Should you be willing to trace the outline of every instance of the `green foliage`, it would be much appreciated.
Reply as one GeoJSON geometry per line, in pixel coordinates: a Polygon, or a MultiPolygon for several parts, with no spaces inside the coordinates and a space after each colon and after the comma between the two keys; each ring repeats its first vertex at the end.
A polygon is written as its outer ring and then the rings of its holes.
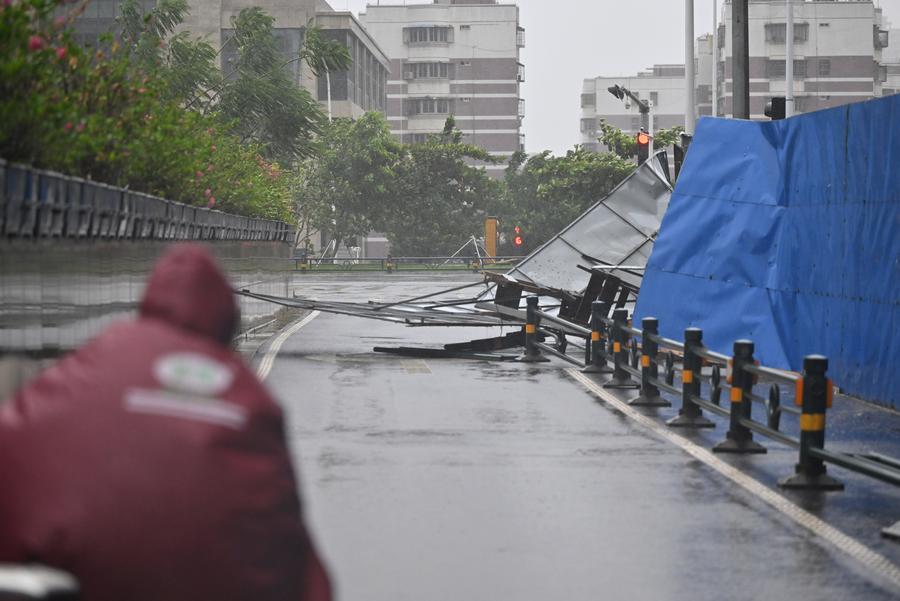
{"type": "Polygon", "coordinates": [[[347,47],[339,41],[325,37],[321,28],[315,25],[310,21],[307,26],[304,36],[304,45],[300,52],[300,58],[308,64],[313,73],[317,77],[333,72],[348,70],[353,63],[347,47]]]}
{"type": "MultiPolygon", "coordinates": [[[[634,136],[625,133],[620,129],[601,120],[600,126],[601,136],[597,139],[612,152],[624,159],[634,158],[637,154],[637,144],[634,136]]],[[[685,130],[681,125],[670,128],[660,130],[654,133],[653,138],[654,148],[661,149],[680,141],[680,134],[685,130]]]]}
{"type": "Polygon", "coordinates": [[[395,255],[418,256],[441,256],[454,252],[472,235],[481,232],[488,208],[496,204],[502,185],[488,175],[483,168],[469,165],[473,161],[495,163],[496,159],[480,147],[462,143],[462,136],[451,116],[447,121],[443,133],[430,137],[425,143],[408,146],[402,161],[397,167],[397,200],[391,207],[389,218],[383,227],[395,255]]]}
{"type": "Polygon", "coordinates": [[[295,196],[297,213],[300,217],[303,229],[326,231],[338,244],[366,234],[384,224],[393,204],[398,202],[396,168],[403,159],[404,148],[392,137],[384,117],[378,113],[367,113],[355,121],[339,119],[325,126],[318,142],[316,157],[303,161],[297,170],[299,174],[295,196]]]}
{"type": "Polygon", "coordinates": [[[554,235],[592,205],[606,195],[636,168],[633,163],[612,153],[596,153],[579,146],[562,157],[554,157],[547,151],[529,158],[523,153],[516,153],[511,158],[505,176],[505,192],[499,204],[492,210],[501,218],[502,228],[508,234],[515,225],[522,226],[524,243],[522,249],[514,249],[509,238],[501,249],[503,253],[512,254],[531,251],[554,235]]]}
{"type": "Polygon", "coordinates": [[[179,35],[168,37],[187,9],[183,0],[165,0],[145,15],[133,0],[124,3],[119,39],[108,36],[97,52],[74,45],[68,32],[73,19],[85,9],[86,1],[69,6],[53,0],[21,0],[0,5],[0,134],[0,157],[123,186],[196,205],[211,206],[249,215],[285,219],[291,215],[290,180],[280,169],[261,158],[262,147],[254,141],[236,138],[219,116],[185,109],[186,99],[201,96],[218,82],[210,45],[179,35]]]}
{"type": "Polygon", "coordinates": [[[254,141],[260,144],[266,157],[286,165],[313,154],[313,136],[321,131],[325,118],[320,106],[307,90],[299,87],[291,78],[277,46],[277,42],[272,32],[274,19],[257,7],[243,9],[232,21],[234,36],[230,43],[235,44],[239,55],[234,67],[233,79],[227,82],[220,95],[219,111],[232,126],[233,131],[244,141],[254,141]]]}

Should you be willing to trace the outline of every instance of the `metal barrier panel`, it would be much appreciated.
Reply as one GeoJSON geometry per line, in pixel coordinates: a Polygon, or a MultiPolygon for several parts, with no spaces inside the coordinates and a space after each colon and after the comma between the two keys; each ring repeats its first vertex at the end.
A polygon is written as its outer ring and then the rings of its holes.
{"type": "Polygon", "coordinates": [[[8,165],[6,171],[6,207],[4,223],[4,233],[8,236],[29,236],[33,234],[35,215],[35,205],[31,171],[18,165],[8,165]]]}
{"type": "Polygon", "coordinates": [[[4,232],[5,217],[7,201],[6,188],[6,161],[0,159],[0,233],[4,232]]]}
{"type": "Polygon", "coordinates": [[[34,173],[37,177],[37,196],[36,217],[37,235],[42,237],[61,236],[63,232],[64,218],[64,210],[66,194],[64,177],[56,173],[43,171],[34,173]]]}
{"type": "Polygon", "coordinates": [[[92,196],[95,219],[92,225],[92,236],[107,239],[114,238],[118,235],[120,205],[122,201],[122,192],[112,187],[97,183],[90,183],[89,185],[92,196]]]}

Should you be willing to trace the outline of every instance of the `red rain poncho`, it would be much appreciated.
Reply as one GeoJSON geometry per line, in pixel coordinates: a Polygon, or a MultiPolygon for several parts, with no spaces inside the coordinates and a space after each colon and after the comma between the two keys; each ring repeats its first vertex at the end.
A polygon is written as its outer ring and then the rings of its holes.
{"type": "Polygon", "coordinates": [[[103,334],[40,375],[0,407],[0,562],[38,562],[69,571],[79,579],[85,601],[227,601],[326,600],[331,597],[327,578],[304,527],[280,409],[240,359],[226,347],[239,317],[230,286],[205,251],[195,245],[177,245],[160,260],[150,278],[137,320],[112,325],[103,334]]]}

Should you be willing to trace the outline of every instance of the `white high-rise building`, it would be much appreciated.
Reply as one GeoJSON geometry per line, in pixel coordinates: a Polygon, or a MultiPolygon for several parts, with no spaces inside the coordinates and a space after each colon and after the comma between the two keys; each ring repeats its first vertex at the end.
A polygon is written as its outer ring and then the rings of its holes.
{"type": "MultiPolygon", "coordinates": [[[[889,35],[881,9],[870,0],[793,0],[794,32],[794,80],[795,114],[822,109],[881,96],[887,74],[882,61],[882,50],[888,46],[889,35]]],[[[765,119],[764,108],[771,96],[785,96],[786,18],[786,0],[751,0],[749,7],[749,41],[750,115],[752,119],[765,119]]],[[[719,30],[719,115],[732,116],[732,3],[726,0],[719,30]]]]}
{"type": "MultiPolygon", "coordinates": [[[[500,4],[495,0],[436,0],[430,4],[369,5],[359,19],[390,59],[391,74],[387,87],[387,114],[392,132],[404,143],[423,142],[428,135],[442,131],[447,117],[453,115],[465,141],[483,148],[500,157],[506,157],[525,146],[520,124],[524,115],[524,102],[520,96],[520,85],[524,77],[519,51],[524,45],[524,30],[519,24],[519,8],[513,4],[500,4]]],[[[505,165],[487,166],[490,173],[500,176],[505,165]]]]}

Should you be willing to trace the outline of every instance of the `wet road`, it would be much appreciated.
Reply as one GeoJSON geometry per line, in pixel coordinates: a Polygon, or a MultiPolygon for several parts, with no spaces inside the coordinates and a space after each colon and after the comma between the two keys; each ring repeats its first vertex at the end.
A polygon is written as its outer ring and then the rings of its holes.
{"type": "MultiPolygon", "coordinates": [[[[343,600],[515,600],[898,599],[900,591],[882,575],[842,551],[601,399],[571,377],[561,361],[536,365],[400,358],[373,353],[371,347],[444,343],[492,335],[500,330],[461,328],[407,328],[394,324],[321,314],[286,340],[266,382],[289,412],[289,434],[297,455],[308,519],[343,600]]],[[[900,562],[900,545],[882,540],[877,530],[900,518],[900,495],[893,488],[835,469],[833,473],[848,484],[844,493],[787,497],[895,563],[900,562]]],[[[345,300],[397,299],[472,281],[473,276],[393,275],[297,278],[299,294],[345,300]]],[[[767,442],[767,456],[724,458],[766,486],[792,470],[796,452],[767,442]]],[[[895,423],[896,414],[855,405],[835,414],[852,443],[855,423],[871,429],[895,423]]],[[[723,438],[725,427],[688,437],[706,449],[723,438]]],[[[670,416],[671,409],[645,415],[670,416]]]]}

